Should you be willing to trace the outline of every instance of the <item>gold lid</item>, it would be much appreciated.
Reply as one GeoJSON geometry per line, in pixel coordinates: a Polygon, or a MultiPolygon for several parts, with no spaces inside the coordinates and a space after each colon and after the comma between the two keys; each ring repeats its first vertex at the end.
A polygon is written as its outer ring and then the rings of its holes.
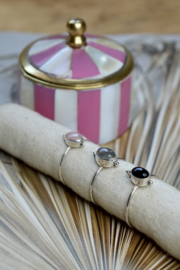
{"type": "Polygon", "coordinates": [[[22,52],[19,58],[19,65],[22,72],[25,77],[39,84],[54,88],[77,90],[96,89],[110,85],[122,80],[130,74],[133,68],[133,60],[130,52],[122,45],[104,37],[85,34],[86,26],[85,22],[81,19],[72,19],[67,22],[67,29],[70,35],[58,35],[46,37],[35,41],[26,47],[22,52]],[[76,58],[76,62],[74,59],[74,54],[76,58]]]}

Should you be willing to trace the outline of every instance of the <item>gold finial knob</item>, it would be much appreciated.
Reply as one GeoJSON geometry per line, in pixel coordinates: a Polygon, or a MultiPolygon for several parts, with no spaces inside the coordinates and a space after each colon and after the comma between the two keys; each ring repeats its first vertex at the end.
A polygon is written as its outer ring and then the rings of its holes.
{"type": "Polygon", "coordinates": [[[85,45],[86,45],[86,39],[84,35],[83,35],[86,29],[86,24],[84,20],[79,18],[75,19],[72,19],[67,22],[67,30],[69,34],[69,36],[67,38],[67,44],[72,47],[75,48],[79,48],[85,45]]]}

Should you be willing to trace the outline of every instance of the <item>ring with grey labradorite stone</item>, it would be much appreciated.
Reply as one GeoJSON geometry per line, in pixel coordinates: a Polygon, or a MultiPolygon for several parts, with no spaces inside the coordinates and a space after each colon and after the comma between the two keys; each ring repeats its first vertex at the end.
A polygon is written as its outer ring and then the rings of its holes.
{"type": "Polygon", "coordinates": [[[93,177],[92,181],[90,185],[90,198],[93,203],[95,203],[93,195],[93,185],[97,176],[102,169],[102,168],[106,168],[115,167],[119,166],[119,161],[117,160],[122,158],[118,158],[116,154],[112,149],[106,147],[102,147],[97,150],[97,151],[93,153],[95,160],[97,164],[100,168],[97,171],[93,177]]]}

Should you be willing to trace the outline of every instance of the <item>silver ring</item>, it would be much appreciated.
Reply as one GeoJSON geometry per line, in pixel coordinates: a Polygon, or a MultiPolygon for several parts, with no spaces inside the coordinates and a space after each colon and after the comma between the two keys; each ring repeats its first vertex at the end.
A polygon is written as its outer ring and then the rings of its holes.
{"type": "Polygon", "coordinates": [[[95,160],[97,164],[100,168],[98,169],[94,175],[90,185],[90,198],[93,203],[95,203],[93,195],[93,185],[97,176],[102,169],[104,168],[113,167],[117,167],[119,164],[118,159],[119,159],[116,154],[112,149],[106,147],[102,147],[97,150],[97,151],[93,153],[95,160]]]}
{"type": "Polygon", "coordinates": [[[64,159],[68,152],[71,148],[79,148],[85,146],[84,141],[89,141],[85,139],[84,139],[82,135],[77,132],[70,132],[68,133],[63,135],[64,141],[67,146],[68,146],[67,149],[63,155],[61,159],[59,169],[59,173],[60,179],[63,184],[65,184],[65,183],[62,176],[62,164],[64,159]]]}
{"type": "Polygon", "coordinates": [[[132,228],[133,228],[129,219],[129,206],[132,198],[134,194],[138,187],[145,187],[149,186],[153,184],[152,178],[158,178],[158,177],[154,175],[150,175],[150,173],[145,169],[141,167],[136,167],[131,170],[133,171],[126,171],[126,172],[131,180],[131,181],[134,185],[132,192],[131,192],[127,201],[126,207],[125,214],[126,223],[132,228]]]}

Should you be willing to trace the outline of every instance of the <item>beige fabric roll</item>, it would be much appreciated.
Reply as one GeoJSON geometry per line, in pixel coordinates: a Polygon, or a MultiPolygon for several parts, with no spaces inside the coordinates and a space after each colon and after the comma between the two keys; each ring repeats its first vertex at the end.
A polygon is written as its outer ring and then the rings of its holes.
{"type": "MultiPolygon", "coordinates": [[[[64,142],[63,135],[70,130],[54,122],[49,120],[30,110],[18,105],[8,104],[0,107],[0,148],[20,159],[32,167],[59,180],[59,166],[61,158],[67,147],[64,142]]],[[[180,192],[176,189],[160,180],[155,179],[153,185],[146,187],[139,187],[133,197],[130,205],[129,212],[130,221],[135,228],[150,237],[165,250],[176,258],[180,259],[180,192]]],[[[115,168],[105,168],[101,171],[96,179],[93,187],[93,191],[95,202],[107,211],[125,221],[125,212],[127,200],[134,186],[133,186],[125,171],[132,169],[134,165],[122,160],[119,167],[115,168]]],[[[89,189],[93,176],[99,167],[94,160],[93,152],[97,150],[98,146],[90,142],[86,142],[84,148],[70,149],[64,160],[62,168],[62,173],[64,181],[68,187],[84,198],[90,201],[89,189]]]]}

